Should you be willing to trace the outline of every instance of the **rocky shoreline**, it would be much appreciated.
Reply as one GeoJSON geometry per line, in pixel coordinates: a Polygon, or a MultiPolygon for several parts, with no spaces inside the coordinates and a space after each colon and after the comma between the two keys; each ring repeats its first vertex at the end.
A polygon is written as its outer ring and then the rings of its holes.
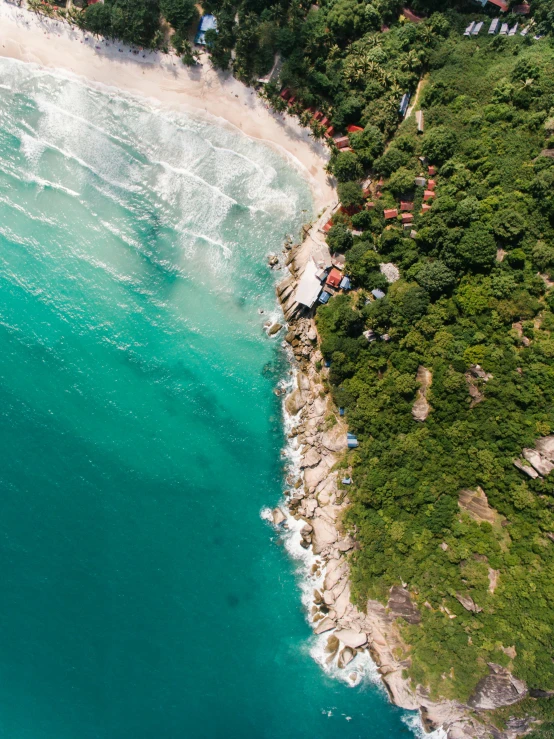
{"type": "Polygon", "coordinates": [[[275,526],[287,525],[288,515],[303,525],[300,532],[302,547],[311,549],[315,558],[312,574],[321,587],[314,589],[309,614],[315,635],[328,635],[326,647],[327,661],[346,671],[352,685],[356,683],[356,673],[348,674],[348,666],[361,651],[369,652],[392,702],[403,709],[418,710],[425,732],[440,730],[449,739],[515,739],[528,733],[532,725],[531,719],[511,719],[502,732],[491,725],[484,710],[515,703],[527,694],[526,686],[499,665],[489,665],[490,674],[482,680],[468,705],[453,701],[432,701],[423,686],[413,688],[404,671],[409,665],[409,647],[404,643],[397,623],[400,618],[410,623],[419,623],[420,614],[406,587],[394,586],[391,590],[387,607],[378,601],[368,600],[366,613],[359,610],[350,600],[349,556],[358,545],[342,525],[342,517],[349,504],[348,491],[351,471],[348,465],[347,427],[324,386],[327,371],[318,344],[318,335],[313,317],[294,302],[296,285],[315,245],[321,250],[316,224],[300,246],[285,245],[286,265],[291,273],[277,286],[277,295],[288,325],[285,341],[290,350],[295,376],[294,386],[283,402],[290,426],[289,439],[299,453],[299,466],[288,475],[285,496],[286,513],[280,508],[273,509],[271,518],[275,526]]]}

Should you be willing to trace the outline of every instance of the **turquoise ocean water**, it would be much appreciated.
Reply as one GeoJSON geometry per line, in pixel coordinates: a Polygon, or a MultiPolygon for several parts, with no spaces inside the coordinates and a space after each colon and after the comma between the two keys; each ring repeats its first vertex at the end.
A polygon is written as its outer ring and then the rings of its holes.
{"type": "Polygon", "coordinates": [[[274,278],[265,265],[267,253],[280,250],[285,234],[295,233],[314,207],[303,177],[276,152],[227,128],[152,108],[146,104],[6,59],[0,62],[0,738],[25,739],[373,738],[412,736],[404,713],[389,704],[380,688],[369,681],[354,689],[328,677],[310,655],[311,633],[301,606],[295,566],[259,511],[278,502],[283,484],[281,449],[284,442],[279,403],[272,390],[288,368],[278,343],[262,332],[263,319],[275,312],[274,278]]]}

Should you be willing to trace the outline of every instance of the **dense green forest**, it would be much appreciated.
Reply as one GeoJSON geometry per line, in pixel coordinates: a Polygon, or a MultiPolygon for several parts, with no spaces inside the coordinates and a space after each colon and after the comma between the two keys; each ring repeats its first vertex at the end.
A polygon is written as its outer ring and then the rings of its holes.
{"type": "MultiPolygon", "coordinates": [[[[347,267],[357,291],[336,297],[317,311],[323,354],[330,362],[329,382],[338,405],[345,408],[349,425],[362,444],[350,457],[355,481],[348,521],[362,546],[353,560],[354,595],[361,606],[369,596],[386,601],[390,585],[406,582],[422,613],[421,624],[403,626],[411,657],[411,678],[430,687],[433,695],[468,699],[490,661],[508,666],[533,689],[553,690],[554,578],[554,477],[532,480],[512,465],[523,449],[554,430],[554,158],[539,154],[554,144],[554,48],[548,39],[483,37],[469,40],[459,34],[468,18],[447,14],[416,26],[401,25],[367,39],[383,70],[399,68],[398,39],[411,34],[409,54],[426,50],[419,72],[425,76],[419,104],[425,115],[425,133],[418,135],[414,115],[400,125],[393,139],[393,115],[382,104],[375,116],[362,107],[357,121],[365,131],[350,136],[353,153],[333,155],[332,166],[339,179],[347,182],[349,203],[362,202],[361,188],[351,186],[368,168],[382,180],[382,198],[350,218],[341,213],[329,235],[330,247],[346,252],[347,267]],[[459,491],[481,487],[495,512],[491,521],[477,522],[458,507],[459,491]],[[412,418],[418,366],[431,370],[430,414],[422,424],[412,418]],[[422,213],[423,187],[414,187],[415,176],[428,174],[428,163],[437,169],[432,207],[422,213]],[[400,198],[414,201],[413,222],[406,231],[397,217],[385,223],[383,210],[398,207],[400,198]],[[377,266],[389,261],[400,267],[401,279],[389,286],[377,266]],[[369,343],[363,334],[368,328],[391,339],[369,343]],[[455,595],[472,598],[479,612],[466,611],[455,595]],[[468,376],[471,365],[480,365],[490,378],[468,376]],[[383,300],[368,300],[375,286],[387,292],[383,300]],[[426,27],[434,34],[430,42],[423,41],[426,27]],[[470,394],[470,384],[478,390],[479,403],[470,394]],[[364,233],[353,238],[350,226],[364,233]]],[[[524,709],[545,716],[553,713],[548,700],[528,700],[524,709]]],[[[552,736],[552,724],[548,719],[535,736],[552,736]]],[[[371,73],[364,73],[365,89],[372,84],[371,73]]]]}

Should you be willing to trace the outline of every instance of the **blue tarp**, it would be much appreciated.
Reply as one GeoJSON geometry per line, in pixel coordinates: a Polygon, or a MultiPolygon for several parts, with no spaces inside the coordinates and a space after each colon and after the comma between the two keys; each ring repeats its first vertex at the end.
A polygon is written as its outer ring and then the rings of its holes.
{"type": "Polygon", "coordinates": [[[320,296],[319,298],[319,302],[323,304],[326,304],[329,300],[331,296],[329,292],[323,291],[320,296]]]}
{"type": "Polygon", "coordinates": [[[339,408],[339,414],[340,416],[344,416],[345,410],[344,408],[339,408]]]}
{"type": "Polygon", "coordinates": [[[340,286],[340,288],[344,290],[348,290],[351,288],[351,284],[349,278],[346,276],[344,276],[341,281],[340,286]]]}
{"type": "Polygon", "coordinates": [[[347,443],[348,448],[354,448],[358,447],[358,443],[357,439],[349,439],[348,438],[347,443]]]}
{"type": "Polygon", "coordinates": [[[373,289],[371,292],[373,296],[377,299],[381,299],[385,297],[385,293],[379,289],[373,289]]]}
{"type": "Polygon", "coordinates": [[[197,33],[194,40],[194,44],[206,45],[205,39],[205,35],[206,31],[211,30],[217,30],[217,26],[216,19],[213,15],[204,15],[201,19],[199,25],[197,33]]]}

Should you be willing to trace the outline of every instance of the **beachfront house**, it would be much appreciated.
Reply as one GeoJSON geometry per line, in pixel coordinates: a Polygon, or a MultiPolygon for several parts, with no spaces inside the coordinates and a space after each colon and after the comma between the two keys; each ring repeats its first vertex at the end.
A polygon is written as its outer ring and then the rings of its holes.
{"type": "Polygon", "coordinates": [[[295,297],[296,302],[309,308],[311,308],[319,297],[322,287],[321,282],[317,274],[320,270],[313,260],[309,260],[298,284],[295,297]]]}

